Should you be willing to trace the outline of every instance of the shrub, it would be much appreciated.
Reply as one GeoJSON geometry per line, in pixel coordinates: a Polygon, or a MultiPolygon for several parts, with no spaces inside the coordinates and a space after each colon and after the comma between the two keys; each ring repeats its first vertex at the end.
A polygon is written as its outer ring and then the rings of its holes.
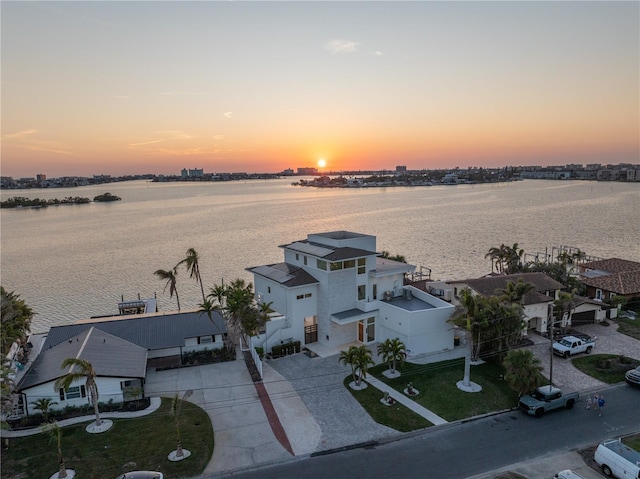
{"type": "Polygon", "coordinates": [[[272,346],[272,357],[281,357],[295,353],[299,353],[301,349],[301,345],[300,341],[294,341],[279,345],[272,346]]]}

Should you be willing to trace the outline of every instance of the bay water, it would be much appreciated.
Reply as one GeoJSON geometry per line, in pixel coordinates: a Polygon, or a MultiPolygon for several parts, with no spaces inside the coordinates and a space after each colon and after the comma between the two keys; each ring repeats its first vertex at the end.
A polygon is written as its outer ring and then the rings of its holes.
{"type": "MultiPolygon", "coordinates": [[[[13,196],[52,198],[79,196],[92,198],[107,191],[123,198],[118,202],[1,210],[1,239],[0,262],[2,287],[19,295],[36,311],[32,331],[43,332],[54,326],[99,315],[116,314],[118,301],[157,296],[160,311],[176,310],[176,304],[153,271],[173,268],[191,247],[198,251],[205,291],[216,284],[241,278],[250,283],[252,276],[245,268],[283,261],[283,250],[277,246],[306,238],[307,234],[337,230],[348,230],[377,236],[377,250],[404,255],[409,263],[431,269],[432,279],[448,280],[477,277],[491,272],[491,262],[485,256],[491,247],[516,243],[529,254],[549,252],[553,246],[572,246],[598,258],[618,257],[640,262],[640,187],[639,183],[531,180],[508,183],[448,186],[327,189],[293,186],[290,179],[206,183],[159,183],[135,181],[66,189],[2,190],[2,201],[13,196]]],[[[182,309],[195,308],[202,300],[198,284],[180,267],[177,286],[182,309]]]]}

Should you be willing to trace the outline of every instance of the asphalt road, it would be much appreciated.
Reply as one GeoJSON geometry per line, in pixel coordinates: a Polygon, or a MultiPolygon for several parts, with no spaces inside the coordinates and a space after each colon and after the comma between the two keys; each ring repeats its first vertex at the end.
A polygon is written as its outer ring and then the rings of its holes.
{"type": "MultiPolygon", "coordinates": [[[[560,410],[548,413],[541,419],[530,417],[519,411],[503,413],[475,420],[431,428],[419,433],[408,434],[388,443],[368,445],[334,453],[298,458],[288,462],[246,471],[237,471],[230,476],[237,478],[323,478],[352,478],[383,479],[407,477],[458,479],[484,473],[513,464],[592,445],[604,439],[640,432],[640,389],[623,384],[600,391],[606,396],[606,406],[601,418],[592,410],[586,410],[583,397],[573,410],[560,410]]],[[[205,476],[211,478],[224,476],[205,476]]]]}

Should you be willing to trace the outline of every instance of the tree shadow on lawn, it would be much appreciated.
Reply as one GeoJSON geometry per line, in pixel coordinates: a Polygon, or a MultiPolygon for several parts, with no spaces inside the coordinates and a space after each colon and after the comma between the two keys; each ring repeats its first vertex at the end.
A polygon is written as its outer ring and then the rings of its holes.
{"type": "Polygon", "coordinates": [[[420,391],[419,395],[411,398],[419,404],[433,412],[447,421],[452,421],[512,408],[517,406],[518,397],[503,378],[503,367],[494,362],[489,361],[481,365],[472,366],[470,376],[472,381],[482,386],[482,391],[473,393],[464,392],[457,388],[456,383],[464,378],[464,359],[456,359],[436,363],[424,364],[417,364],[405,362],[397,368],[402,373],[401,377],[394,379],[389,379],[382,374],[388,367],[385,363],[369,369],[370,374],[392,387],[401,394],[410,381],[414,389],[420,391]]]}

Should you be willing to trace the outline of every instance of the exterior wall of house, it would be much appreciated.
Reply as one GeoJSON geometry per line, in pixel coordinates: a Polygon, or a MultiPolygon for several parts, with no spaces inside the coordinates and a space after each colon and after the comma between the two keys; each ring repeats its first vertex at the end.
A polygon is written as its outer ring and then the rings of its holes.
{"type": "Polygon", "coordinates": [[[386,302],[380,302],[380,311],[379,318],[376,322],[376,340],[381,341],[388,339],[398,338],[404,342],[409,355],[415,355],[451,349],[454,347],[454,328],[448,321],[454,311],[455,307],[448,303],[415,288],[408,287],[413,296],[433,306],[433,308],[410,311],[400,308],[386,302]]]}
{"type": "Polygon", "coordinates": [[[183,348],[183,353],[196,351],[207,350],[220,349],[224,347],[223,339],[223,335],[212,335],[207,336],[213,340],[209,343],[201,341],[206,341],[206,339],[202,337],[200,339],[200,344],[198,344],[198,337],[189,338],[185,338],[185,344],[183,348]]]}
{"type": "Polygon", "coordinates": [[[180,356],[182,353],[182,348],[178,347],[172,348],[167,348],[155,350],[149,350],[147,357],[149,359],[160,358],[172,356],[180,356]]]}
{"type": "MultiPolygon", "coordinates": [[[[63,409],[67,406],[73,406],[78,407],[90,404],[90,394],[88,390],[86,392],[86,397],[83,397],[61,401],[59,391],[53,389],[54,381],[23,390],[23,399],[27,406],[29,414],[36,414],[40,412],[34,408],[31,403],[42,398],[49,398],[57,403],[51,406],[50,410],[59,410],[63,409]]],[[[107,402],[111,400],[115,402],[123,402],[123,393],[121,387],[121,381],[131,380],[128,378],[102,378],[98,377],[97,382],[99,397],[99,402],[107,402]]],[[[84,385],[86,381],[83,380],[72,383],[71,387],[84,385]]]]}

